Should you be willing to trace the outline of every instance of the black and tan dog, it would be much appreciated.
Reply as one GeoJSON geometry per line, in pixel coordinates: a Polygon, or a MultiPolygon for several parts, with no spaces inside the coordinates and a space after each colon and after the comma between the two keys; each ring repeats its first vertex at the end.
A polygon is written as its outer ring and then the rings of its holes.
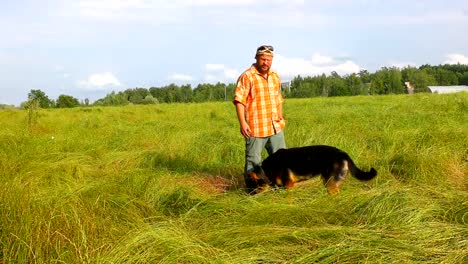
{"type": "Polygon", "coordinates": [[[281,149],[270,155],[262,162],[261,166],[256,166],[251,173],[250,171],[247,188],[255,193],[261,192],[267,189],[271,186],[277,186],[287,188],[292,188],[296,182],[307,180],[315,176],[320,175],[329,194],[337,194],[349,170],[356,179],[363,181],[367,181],[372,179],[377,175],[377,171],[372,167],[369,172],[362,171],[358,168],[347,153],[335,147],[323,145],[316,145],[310,146],[285,149],[281,149]]]}

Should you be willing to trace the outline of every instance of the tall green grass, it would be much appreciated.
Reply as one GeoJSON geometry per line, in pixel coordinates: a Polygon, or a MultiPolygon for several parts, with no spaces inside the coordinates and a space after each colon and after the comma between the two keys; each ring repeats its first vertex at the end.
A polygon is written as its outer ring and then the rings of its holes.
{"type": "Polygon", "coordinates": [[[329,196],[318,178],[298,184],[295,189],[270,191],[253,196],[244,194],[242,177],[244,146],[232,103],[214,103],[38,110],[34,113],[12,109],[0,109],[0,263],[338,263],[467,263],[468,256],[468,93],[444,95],[428,94],[388,96],[299,99],[287,99],[284,108],[287,124],[285,134],[288,147],[318,144],[329,144],[347,151],[362,169],[375,168],[380,172],[375,180],[364,183],[348,177],[339,196],[329,196]],[[35,115],[34,123],[29,117],[35,115]]]}

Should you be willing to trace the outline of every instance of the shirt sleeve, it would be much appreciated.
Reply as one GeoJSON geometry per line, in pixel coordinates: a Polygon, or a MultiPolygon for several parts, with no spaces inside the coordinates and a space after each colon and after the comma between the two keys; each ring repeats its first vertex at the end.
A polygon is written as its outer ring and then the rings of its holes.
{"type": "Polygon", "coordinates": [[[239,77],[237,84],[235,92],[235,96],[233,102],[234,103],[238,102],[244,105],[248,104],[247,103],[247,98],[249,94],[251,87],[251,83],[249,79],[250,78],[247,78],[246,74],[244,74],[239,77]]]}

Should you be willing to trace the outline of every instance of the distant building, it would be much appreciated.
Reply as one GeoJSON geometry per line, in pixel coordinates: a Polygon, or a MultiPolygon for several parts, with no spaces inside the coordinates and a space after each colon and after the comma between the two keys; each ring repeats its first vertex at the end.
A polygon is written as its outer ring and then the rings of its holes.
{"type": "Polygon", "coordinates": [[[404,85],[405,83],[406,90],[408,94],[414,94],[415,90],[414,86],[409,82],[405,82],[404,85]]]}
{"type": "Polygon", "coordinates": [[[281,89],[284,90],[286,89],[287,90],[290,92],[291,85],[291,81],[285,81],[287,82],[282,82],[281,85],[281,89]]]}
{"type": "Polygon", "coordinates": [[[468,92],[468,86],[464,85],[460,85],[458,86],[428,86],[429,91],[432,93],[444,94],[449,93],[453,93],[465,91],[468,92]]]}

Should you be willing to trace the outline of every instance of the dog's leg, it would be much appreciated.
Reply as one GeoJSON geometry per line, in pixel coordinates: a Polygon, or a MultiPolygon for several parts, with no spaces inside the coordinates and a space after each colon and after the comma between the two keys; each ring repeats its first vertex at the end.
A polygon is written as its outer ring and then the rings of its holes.
{"type": "Polygon", "coordinates": [[[345,177],[347,172],[348,171],[344,170],[344,174],[340,174],[343,172],[337,173],[339,174],[326,175],[322,175],[322,179],[324,184],[327,189],[327,192],[331,195],[335,195],[339,193],[340,191],[341,186],[344,180],[344,175],[345,177]]]}
{"type": "Polygon", "coordinates": [[[325,185],[329,194],[332,195],[338,194],[340,191],[341,186],[348,172],[348,164],[346,160],[343,160],[345,161],[335,163],[333,167],[332,173],[329,174],[331,175],[322,176],[324,181],[324,185],[325,185]]]}
{"type": "Polygon", "coordinates": [[[291,170],[287,169],[284,169],[286,170],[282,172],[283,176],[282,174],[283,182],[283,186],[287,189],[293,188],[296,181],[295,179],[296,179],[294,174],[291,170]]]}
{"type": "Polygon", "coordinates": [[[341,181],[336,181],[335,177],[331,176],[324,183],[326,187],[329,194],[331,195],[335,195],[339,193],[341,184],[341,181]]]}

